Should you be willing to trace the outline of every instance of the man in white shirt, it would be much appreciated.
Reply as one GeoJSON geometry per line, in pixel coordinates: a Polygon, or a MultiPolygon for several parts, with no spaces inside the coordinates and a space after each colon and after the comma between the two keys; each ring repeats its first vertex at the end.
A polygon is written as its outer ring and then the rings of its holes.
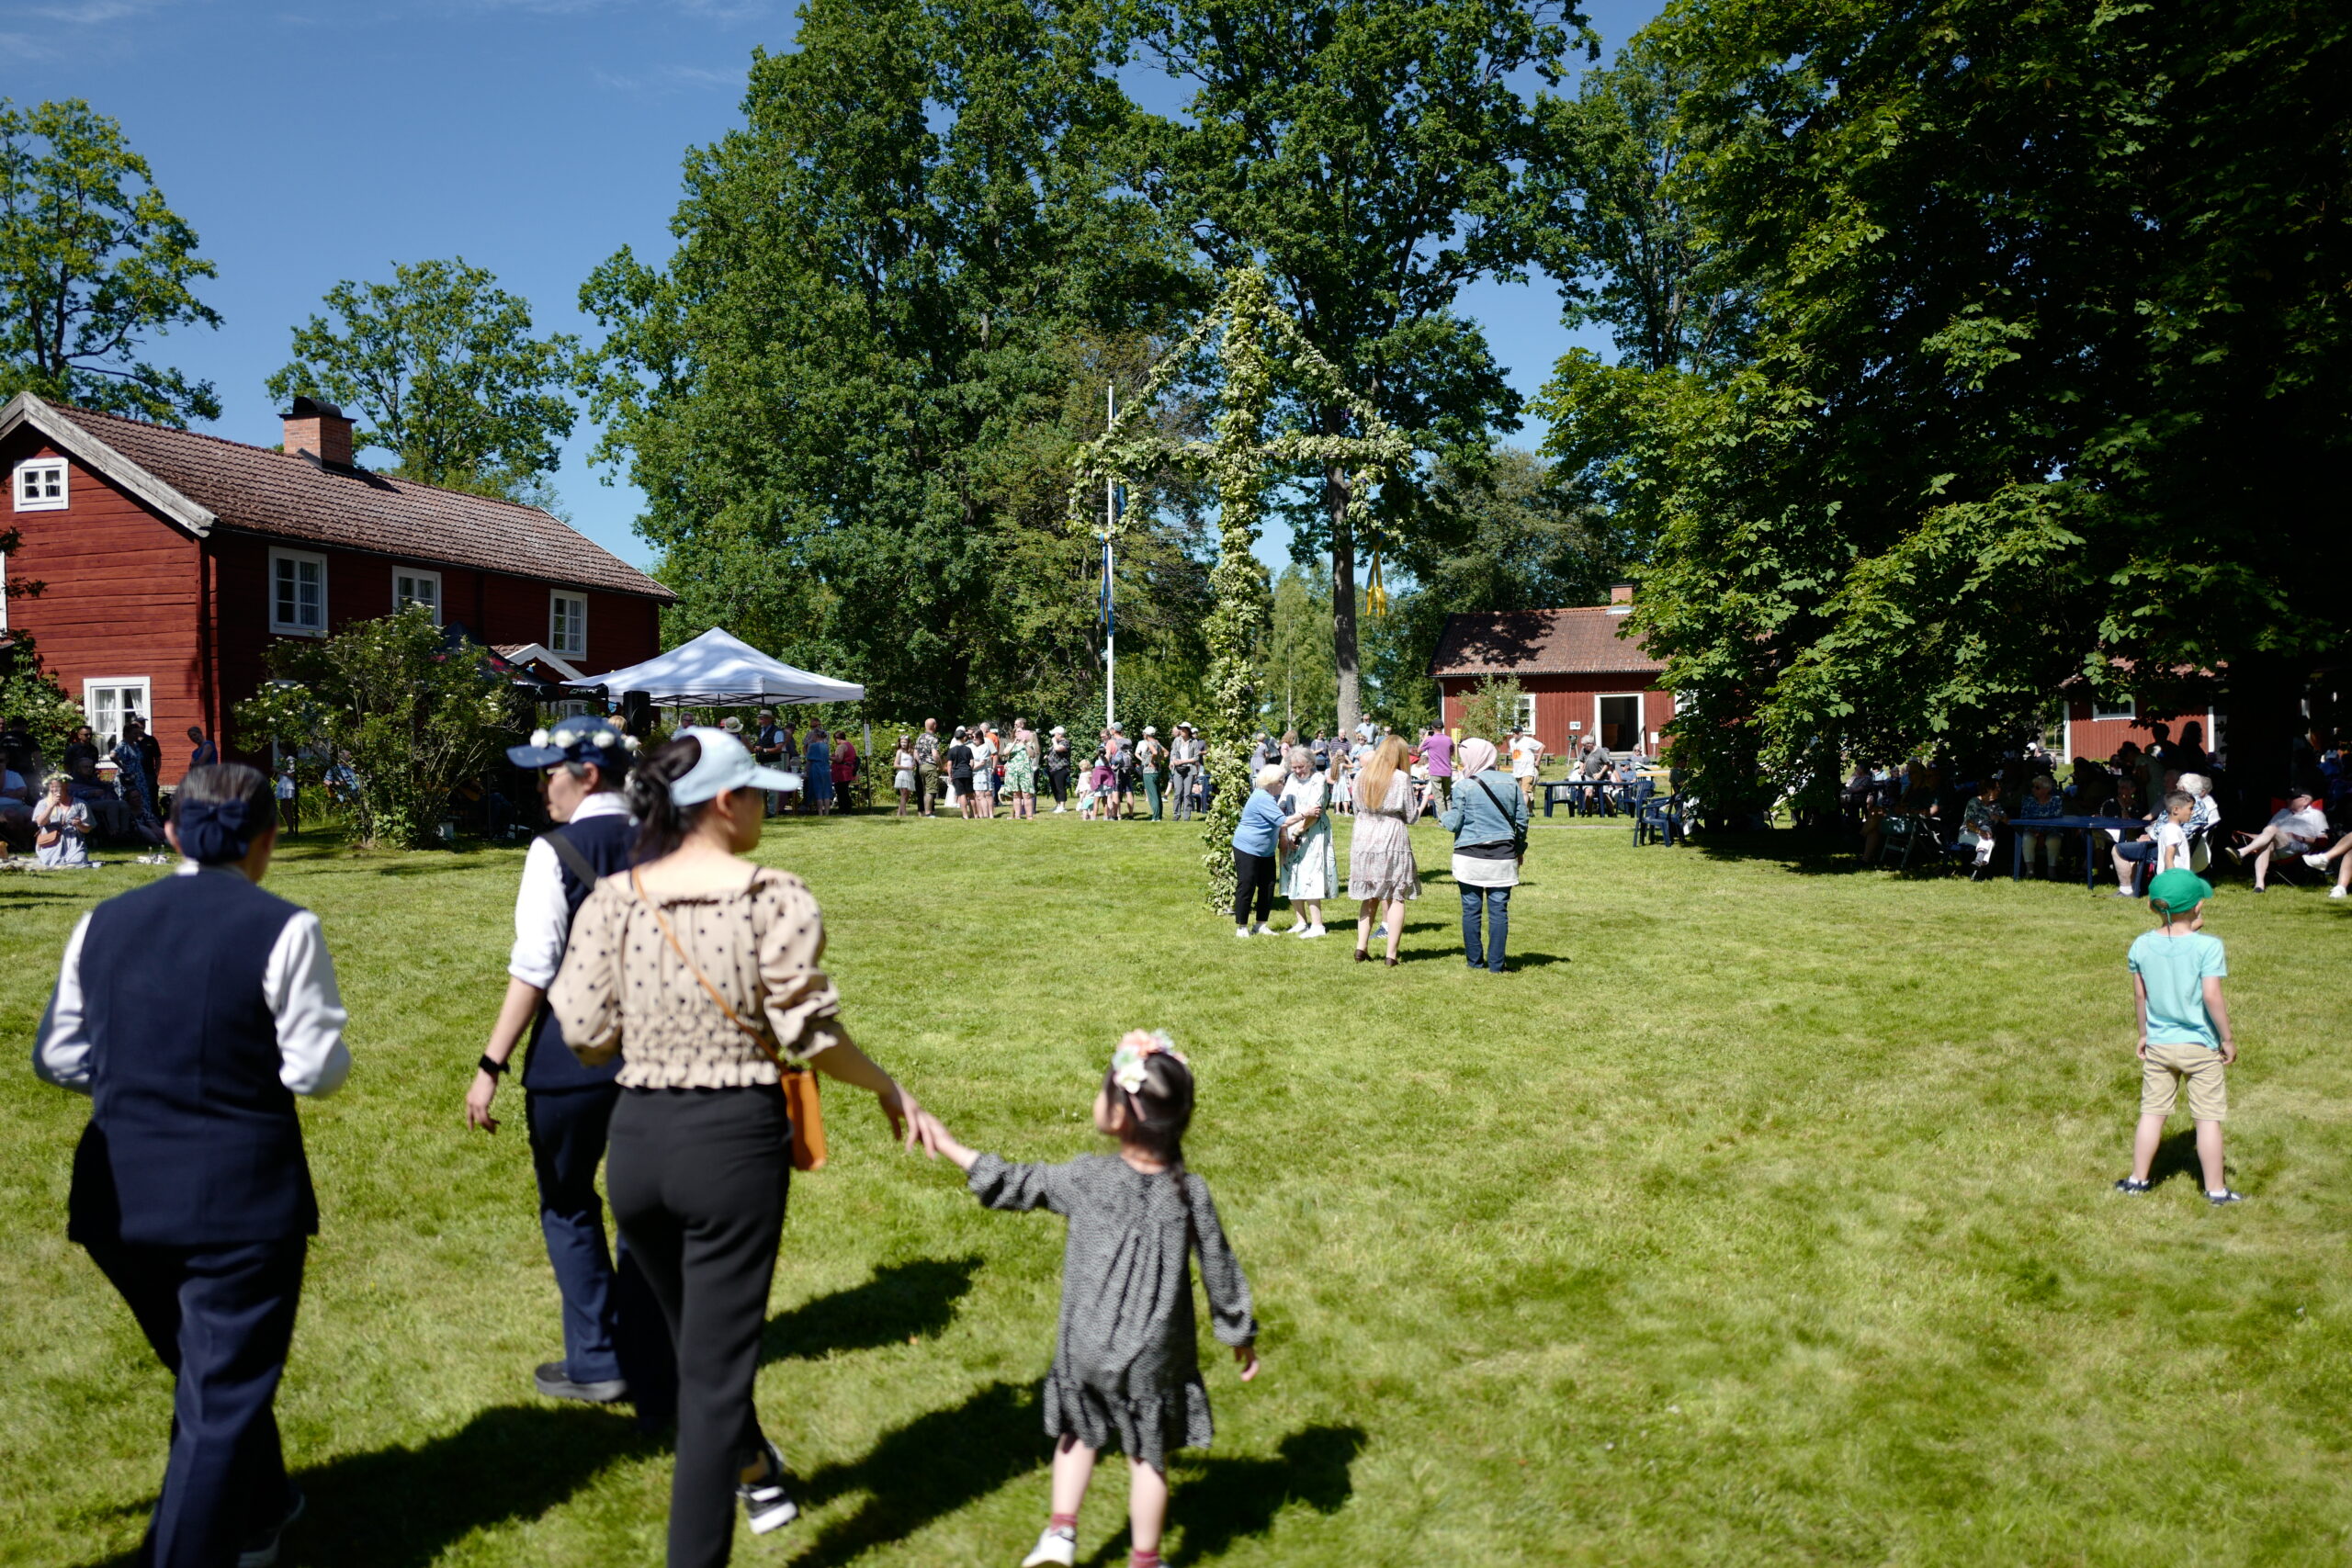
{"type": "Polygon", "coordinates": [[[1514,778],[1521,787],[1523,795],[1532,805],[1535,783],[1544,753],[1543,745],[1533,733],[1514,727],[1510,732],[1508,749],[1514,778]]]}
{"type": "Polygon", "coordinates": [[[2274,852],[2299,857],[2329,835],[2329,825],[2310,790],[2298,788],[2290,795],[2284,808],[2275,813],[2259,834],[2238,834],[2243,842],[2231,847],[2231,854],[2242,861],[2250,855],[2254,858],[2254,887],[2256,892],[2266,891],[2267,869],[2274,852]]]}

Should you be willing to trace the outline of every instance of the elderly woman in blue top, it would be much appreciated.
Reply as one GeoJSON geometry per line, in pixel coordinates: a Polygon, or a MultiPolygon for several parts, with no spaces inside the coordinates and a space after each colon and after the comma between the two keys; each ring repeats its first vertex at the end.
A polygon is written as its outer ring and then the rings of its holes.
{"type": "Polygon", "coordinates": [[[168,1467],[139,1561],[161,1568],[267,1568],[303,1502],[287,1477],[274,1410],[318,1212],[293,1098],[334,1093],[349,1072],[345,1010],[316,915],[260,890],[277,837],[268,780],[240,764],[191,768],[175,795],[168,839],[185,858],[178,872],[107,900],[84,916],[69,936],[55,991],[39,1031],[34,1067],[43,1080],[92,1097],[92,1115],[74,1155],[67,1230],[121,1294],[159,1359],[176,1375],[168,1467]]]}
{"type": "Polygon", "coordinates": [[[1463,741],[1452,807],[1440,816],[1440,824],[1455,837],[1451,870],[1461,893],[1465,958],[1470,966],[1504,974],[1510,893],[1517,882],[1521,842],[1529,824],[1529,805],[1511,777],[1497,769],[1498,753],[1493,742],[1475,738],[1463,741]],[[1481,951],[1481,913],[1486,927],[1483,958],[1481,951]]]}
{"type": "Polygon", "coordinates": [[[1279,796],[1287,773],[1279,764],[1269,763],[1257,770],[1254,788],[1245,801],[1232,840],[1236,885],[1234,912],[1237,937],[1270,934],[1279,835],[1287,817],[1279,796]],[[1253,897],[1257,913],[1254,930],[1249,915],[1253,897]]]}

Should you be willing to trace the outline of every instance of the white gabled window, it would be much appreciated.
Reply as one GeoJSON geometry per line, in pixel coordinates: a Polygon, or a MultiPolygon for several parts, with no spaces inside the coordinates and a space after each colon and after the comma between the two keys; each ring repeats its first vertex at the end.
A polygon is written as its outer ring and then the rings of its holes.
{"type": "Polygon", "coordinates": [[[396,612],[413,604],[423,604],[430,611],[435,625],[440,625],[442,618],[441,576],[439,572],[410,568],[395,568],[393,575],[393,607],[396,612]]]}
{"type": "Polygon", "coordinates": [[[560,656],[577,657],[585,656],[587,604],[585,595],[558,591],[550,595],[549,634],[547,646],[550,651],[560,656]]]}
{"type": "Polygon", "coordinates": [[[327,624],[327,559],[322,555],[273,547],[269,553],[270,629],[276,633],[308,636],[324,636],[327,624]]]}
{"type": "Polygon", "coordinates": [[[96,735],[101,754],[110,753],[120,741],[125,722],[134,717],[146,721],[150,713],[150,679],[143,676],[101,676],[85,681],[85,716],[96,735]]]}
{"type": "Polygon", "coordinates": [[[68,465],[63,458],[44,457],[26,460],[14,469],[12,491],[15,512],[64,510],[68,503],[68,465]]]}

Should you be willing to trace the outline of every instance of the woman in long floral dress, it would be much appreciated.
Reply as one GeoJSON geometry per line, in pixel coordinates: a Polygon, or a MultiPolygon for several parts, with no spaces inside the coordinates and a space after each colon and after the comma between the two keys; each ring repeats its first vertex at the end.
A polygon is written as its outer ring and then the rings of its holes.
{"type": "Polygon", "coordinates": [[[1280,892],[1290,900],[1298,921],[1290,933],[1306,939],[1327,935],[1322,918],[1322,901],[1337,895],[1338,878],[1327,781],[1315,771],[1312,753],[1304,747],[1293,747],[1286,759],[1290,772],[1279,797],[1285,819],[1283,837],[1293,846],[1282,863],[1280,892]]]}
{"type": "Polygon", "coordinates": [[[1397,965],[1405,902],[1418,897],[1419,874],[1408,831],[1419,810],[1420,795],[1408,773],[1408,749],[1400,736],[1385,738],[1357,775],[1357,805],[1351,834],[1348,894],[1360,907],[1354,961],[1366,963],[1375,919],[1385,916],[1386,936],[1385,963],[1397,965]]]}

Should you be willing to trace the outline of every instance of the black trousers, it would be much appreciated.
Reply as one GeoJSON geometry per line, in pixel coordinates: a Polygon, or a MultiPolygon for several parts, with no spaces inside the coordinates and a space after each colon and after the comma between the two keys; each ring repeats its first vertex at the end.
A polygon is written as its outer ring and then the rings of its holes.
{"type": "Polygon", "coordinates": [[[737,1473],[758,1453],[763,1439],[752,1401],[762,1337],[788,1191],[790,1122],[779,1087],[694,1090],[624,1090],[611,1125],[606,1186],[623,1236],[661,1306],[677,1349],[678,1414],[667,1558],[669,1568],[714,1568],[728,1562],[733,1538],[737,1473]]]}
{"type": "Polygon", "coordinates": [[[1270,919],[1275,887],[1276,861],[1274,856],[1252,854],[1236,848],[1233,852],[1236,876],[1234,919],[1238,926],[1250,923],[1249,909],[1254,894],[1256,922],[1262,924],[1270,919]]]}
{"type": "Polygon", "coordinates": [[[1048,782],[1057,805],[1067,804],[1071,773],[1069,765],[1048,766],[1047,773],[1048,782]]]}
{"type": "Polygon", "coordinates": [[[596,1174],[606,1152],[609,1123],[622,1091],[614,1084],[599,1084],[572,1089],[525,1092],[526,1113],[538,1195],[543,1235],[561,1300],[566,1373],[577,1382],[626,1380],[641,1425],[652,1427],[666,1425],[675,1406],[675,1371],[668,1330],[659,1305],[626,1244],[609,1249],[596,1174]]]}
{"type": "Polygon", "coordinates": [[[287,1358],[302,1282],[308,1239],[299,1238],[191,1250],[112,1242],[84,1242],[93,1260],[120,1293],[159,1359],[177,1378],[169,1455],[161,1494],[138,1562],[154,1568],[219,1568],[234,1562],[244,1538],[284,1518],[289,1494],[273,1403],[287,1358]]]}

